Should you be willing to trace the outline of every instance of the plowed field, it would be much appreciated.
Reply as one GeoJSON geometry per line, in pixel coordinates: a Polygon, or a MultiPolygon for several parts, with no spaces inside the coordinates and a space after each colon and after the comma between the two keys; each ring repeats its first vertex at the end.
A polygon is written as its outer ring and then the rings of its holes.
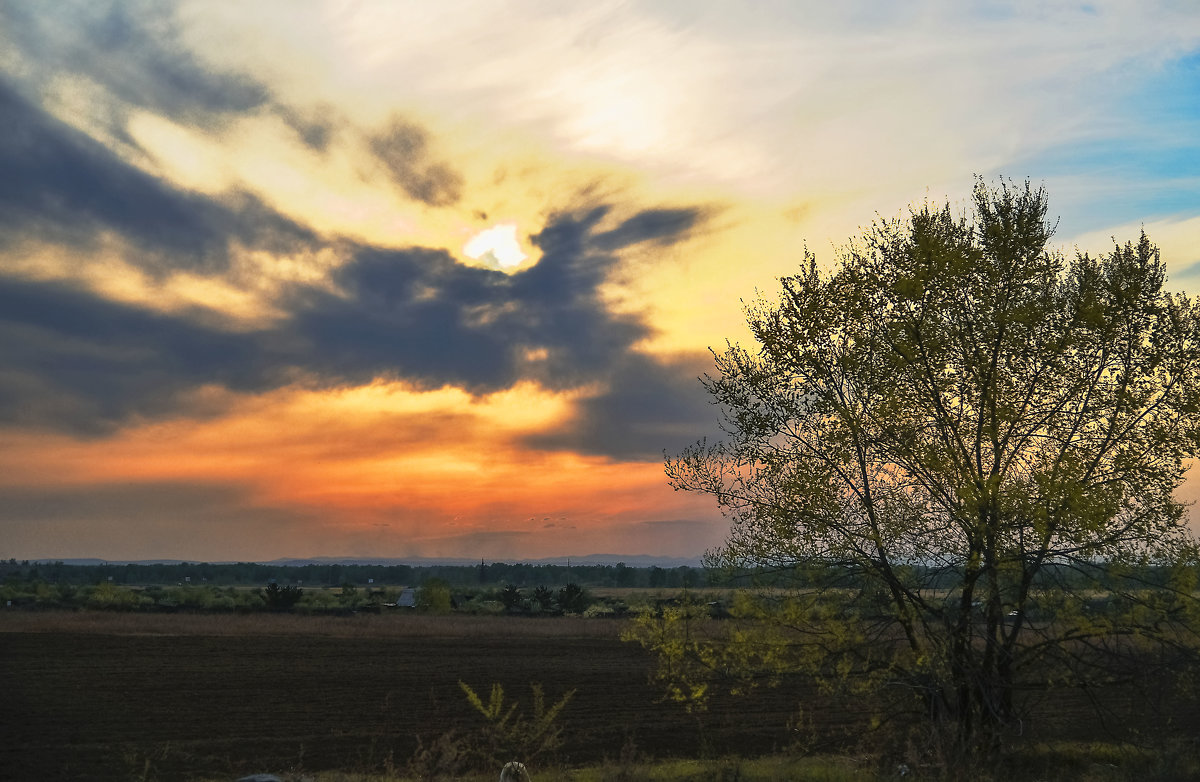
{"type": "Polygon", "coordinates": [[[721,752],[769,751],[785,744],[795,697],[782,694],[720,702],[699,718],[663,702],[648,684],[649,660],[638,646],[618,641],[619,624],[605,621],[383,617],[351,617],[339,620],[284,617],[129,616],[96,614],[36,617],[0,618],[0,676],[0,777],[16,780],[137,778],[150,765],[162,780],[292,769],[377,768],[390,753],[399,766],[410,757],[420,736],[427,742],[452,728],[469,729],[480,724],[457,685],[460,678],[485,695],[494,681],[527,705],[530,683],[539,682],[552,702],[569,689],[578,691],[563,715],[567,761],[586,762],[616,756],[631,739],[642,753],[660,756],[721,752]]]}
{"type": "MultiPolygon", "coordinates": [[[[260,771],[380,770],[389,760],[401,769],[417,747],[453,730],[468,732],[481,724],[457,684],[462,679],[485,697],[494,682],[528,707],[530,683],[541,683],[551,703],[571,688],[577,693],[562,715],[565,742],[562,761],[580,765],[618,756],[630,745],[643,757],[751,755],[787,748],[798,735],[788,728],[802,705],[814,749],[837,752],[856,749],[870,708],[862,701],[821,696],[810,687],[762,691],[749,698],[715,697],[707,713],[689,714],[675,704],[659,702],[659,693],[647,682],[652,662],[638,646],[618,641],[621,622],[599,619],[378,615],[326,618],[280,615],[143,615],[104,613],[0,612],[0,780],[230,779],[260,771]]],[[[1200,724],[1200,709],[1193,699],[1176,700],[1171,692],[1125,687],[1103,692],[1031,693],[1025,697],[1032,720],[1013,741],[1042,741],[1057,737],[1084,740],[1147,740],[1164,730],[1200,724]]]]}

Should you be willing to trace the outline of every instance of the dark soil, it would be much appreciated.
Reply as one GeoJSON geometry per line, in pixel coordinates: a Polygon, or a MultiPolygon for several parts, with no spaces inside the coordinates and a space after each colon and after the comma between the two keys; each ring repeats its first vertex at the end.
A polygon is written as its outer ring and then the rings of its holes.
{"type": "Polygon", "coordinates": [[[642,757],[768,752],[785,746],[795,700],[777,691],[764,697],[718,700],[707,713],[692,716],[675,704],[661,703],[648,682],[649,658],[638,646],[607,637],[538,634],[530,637],[384,637],[145,635],[48,632],[4,632],[0,636],[0,778],[18,780],[186,779],[203,775],[236,777],[253,771],[379,769],[389,760],[402,768],[422,738],[426,745],[439,735],[455,729],[467,733],[483,723],[471,709],[457,683],[463,679],[485,698],[495,681],[528,709],[531,683],[541,683],[550,703],[572,688],[577,692],[562,715],[565,763],[586,763],[616,756],[632,741],[642,757]]]}
{"type": "MultiPolygon", "coordinates": [[[[0,616],[0,780],[145,780],[234,779],[250,773],[403,768],[421,742],[426,747],[452,730],[465,737],[483,724],[458,687],[462,679],[485,698],[494,682],[529,709],[531,683],[541,684],[550,703],[572,688],[577,692],[561,716],[565,740],[559,761],[572,765],[614,759],[635,749],[638,758],[750,756],[788,749],[801,740],[810,752],[853,752],[866,746],[879,751],[879,737],[866,734],[872,707],[861,699],[835,699],[802,684],[743,697],[715,696],[706,712],[691,715],[677,704],[660,702],[660,692],[649,683],[652,661],[639,646],[617,640],[621,623],[603,620],[403,617],[163,617],[91,614],[0,616]]],[[[1195,699],[1175,700],[1173,691],[1126,687],[1104,692],[1031,693],[1026,700],[1031,720],[1013,742],[1041,742],[1057,738],[1090,741],[1153,739],[1161,729],[1192,731],[1200,721],[1195,699]]]]}

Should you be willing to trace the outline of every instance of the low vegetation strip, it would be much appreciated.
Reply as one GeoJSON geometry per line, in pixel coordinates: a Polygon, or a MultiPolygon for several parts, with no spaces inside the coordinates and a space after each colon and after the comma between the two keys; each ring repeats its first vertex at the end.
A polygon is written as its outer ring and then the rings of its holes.
{"type": "Polygon", "coordinates": [[[315,616],[285,613],[271,614],[219,614],[203,613],[169,614],[154,613],[142,614],[101,611],[0,611],[0,633],[47,633],[120,635],[241,636],[325,636],[339,638],[387,638],[446,637],[458,639],[513,637],[525,638],[566,637],[615,639],[624,625],[624,620],[602,618],[556,617],[547,620],[475,615],[434,615],[411,612],[379,615],[365,614],[350,616],[315,616]]]}

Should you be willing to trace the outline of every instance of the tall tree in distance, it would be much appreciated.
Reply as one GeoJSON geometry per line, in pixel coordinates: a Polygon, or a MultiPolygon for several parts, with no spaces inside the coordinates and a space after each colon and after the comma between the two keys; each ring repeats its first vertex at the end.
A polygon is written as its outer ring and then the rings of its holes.
{"type": "MultiPolygon", "coordinates": [[[[978,181],[969,215],[926,204],[897,220],[880,221],[840,251],[834,270],[825,273],[808,252],[798,274],[784,279],[778,301],[760,301],[747,309],[756,350],[733,346],[715,356],[718,374],[703,381],[722,411],[724,442],[696,444],[666,464],[674,488],[712,494],[732,523],[726,545],[709,555],[709,565],[801,575],[808,589],[742,598],[738,612],[745,621],[723,642],[676,643],[643,627],[639,638],[663,657],[663,678],[762,680],[800,672],[852,689],[912,694],[901,701],[923,716],[943,751],[978,757],[994,750],[1023,723],[1021,693],[1031,688],[1112,683],[1138,668],[1122,664],[1153,647],[1159,661],[1195,648],[1195,547],[1176,489],[1200,447],[1200,316],[1190,299],[1164,291],[1164,265],[1147,236],[1095,259],[1081,253],[1069,262],[1051,248],[1045,191],[1002,181],[995,188],[978,181]]],[[[704,694],[695,680],[673,692],[704,694]]]]}

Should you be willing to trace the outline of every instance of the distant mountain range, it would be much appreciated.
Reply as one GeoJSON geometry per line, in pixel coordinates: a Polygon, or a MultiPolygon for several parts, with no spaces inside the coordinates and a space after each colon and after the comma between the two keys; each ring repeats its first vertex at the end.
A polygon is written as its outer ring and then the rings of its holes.
{"type": "MultiPolygon", "coordinates": [[[[488,563],[504,562],[510,564],[553,565],[615,565],[621,562],[630,567],[650,567],[671,568],[683,566],[701,567],[701,557],[670,557],[650,555],[591,554],[584,556],[565,556],[534,559],[517,558],[484,560],[488,563]]],[[[328,565],[421,566],[468,566],[478,564],[480,560],[471,558],[437,558],[415,557],[383,558],[379,557],[313,557],[309,558],[281,558],[267,561],[257,560],[234,560],[210,562],[209,564],[233,564],[237,562],[252,561],[258,564],[281,566],[328,565]]],[[[197,563],[203,560],[158,559],[138,560],[108,560],[96,558],[40,558],[30,561],[42,563],[61,562],[66,565],[92,566],[108,564],[113,565],[124,565],[128,564],[145,565],[197,563]]]]}

